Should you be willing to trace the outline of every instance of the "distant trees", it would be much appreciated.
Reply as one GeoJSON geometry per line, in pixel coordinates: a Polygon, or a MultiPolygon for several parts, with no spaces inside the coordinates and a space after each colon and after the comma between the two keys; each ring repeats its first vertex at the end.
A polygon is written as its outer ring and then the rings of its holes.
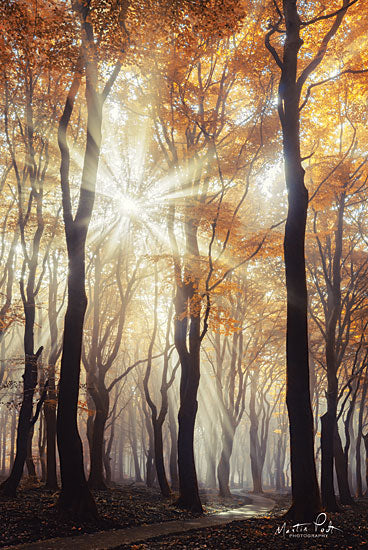
{"type": "Polygon", "coordinates": [[[322,505],[336,510],[332,471],[335,463],[341,501],[351,502],[351,490],[364,494],[364,452],[367,448],[367,393],[366,290],[368,230],[364,215],[367,182],[365,150],[367,117],[365,75],[357,81],[366,53],[341,47],[364,33],[364,16],[354,19],[359,3],[343,1],[330,12],[291,0],[280,3],[225,2],[105,2],[74,0],[70,3],[4,1],[0,7],[5,37],[0,37],[0,151],[0,260],[0,475],[10,475],[1,490],[13,495],[26,463],[33,476],[39,471],[49,488],[58,488],[57,430],[61,476],[60,511],[74,517],[93,520],[98,515],[90,489],[104,489],[128,477],[160,488],[166,498],[179,489],[178,505],[200,514],[199,481],[230,498],[233,486],[286,490],[290,480],[282,346],[285,335],[283,324],[282,225],[288,205],[284,244],[287,298],[287,404],[290,422],[293,505],[289,513],[296,521],[314,519],[320,508],[315,459],[322,462],[322,505]],[[19,351],[24,328],[24,381],[20,380],[19,351]],[[30,437],[39,414],[42,420],[36,443],[30,437]],[[280,175],[282,145],[287,195],[280,175]],[[14,432],[18,413],[19,429],[16,449],[14,432]],[[275,82],[278,86],[278,116],[275,107],[275,82]],[[311,320],[308,344],[307,310],[311,320]],[[310,293],[307,301],[306,268],[310,293]],[[63,333],[60,327],[67,306],[63,333]]]}
{"type": "MultiPolygon", "coordinates": [[[[10,476],[1,486],[1,491],[10,495],[14,495],[19,484],[33,435],[33,425],[38,416],[33,418],[33,399],[38,379],[38,360],[42,352],[42,345],[36,352],[34,335],[36,311],[36,298],[39,293],[43,280],[47,258],[55,232],[56,224],[51,220],[45,219],[44,208],[44,188],[49,166],[49,143],[54,132],[56,120],[55,109],[50,111],[48,119],[44,116],[44,104],[48,102],[50,94],[56,101],[55,92],[56,83],[49,63],[50,47],[47,32],[42,49],[42,56],[39,60],[32,45],[33,27],[31,14],[25,6],[18,6],[13,10],[5,3],[3,17],[8,17],[7,26],[9,42],[5,45],[2,53],[10,64],[4,68],[2,85],[5,143],[11,163],[11,172],[14,179],[18,216],[17,224],[7,261],[4,282],[7,280],[6,299],[2,309],[4,328],[11,303],[14,275],[15,246],[19,238],[23,259],[20,272],[19,285],[24,314],[24,355],[23,398],[18,421],[16,455],[10,476]],[[17,25],[22,25],[23,33],[18,30],[17,25]],[[18,70],[18,80],[12,71],[18,70]],[[47,80],[49,85],[48,90],[44,87],[47,80]],[[5,72],[13,66],[9,73],[5,72]],[[43,236],[48,233],[47,240],[43,236]],[[22,49],[24,54],[20,55],[22,49]]],[[[30,456],[27,464],[30,474],[34,475],[34,466],[30,456]]]]}

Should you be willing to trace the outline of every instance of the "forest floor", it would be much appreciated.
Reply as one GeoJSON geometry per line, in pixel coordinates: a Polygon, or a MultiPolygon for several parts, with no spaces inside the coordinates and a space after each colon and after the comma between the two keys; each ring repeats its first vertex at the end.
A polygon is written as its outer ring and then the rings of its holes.
{"type": "MultiPolygon", "coordinates": [[[[174,506],[172,501],[163,500],[158,489],[148,488],[143,484],[128,483],[124,485],[117,485],[107,491],[93,491],[100,517],[97,522],[77,524],[67,520],[61,520],[57,512],[56,506],[58,493],[44,489],[41,485],[29,487],[25,484],[21,486],[15,499],[0,499],[0,547],[10,546],[59,537],[69,537],[78,534],[120,529],[135,526],[180,520],[192,519],[193,515],[174,506]]],[[[241,506],[250,501],[245,495],[241,496],[236,495],[231,499],[220,499],[215,492],[201,492],[201,498],[206,514],[212,514],[241,506]]]]}
{"type": "Polygon", "coordinates": [[[329,514],[324,522],[324,517],[319,518],[317,523],[324,525],[319,527],[312,524],[302,527],[295,527],[292,533],[292,522],[283,520],[283,516],[291,502],[290,498],[269,493],[268,496],[276,500],[277,504],[270,514],[265,517],[234,521],[224,526],[207,528],[170,536],[156,537],[141,543],[138,540],[135,544],[115,546],[113,550],[180,550],[184,549],[199,550],[205,549],[220,550],[259,550],[263,549],[282,550],[300,550],[304,549],[313,550],[351,550],[368,548],[368,498],[357,500],[353,506],[343,506],[339,513],[329,514]]]}
{"type": "MultiPolygon", "coordinates": [[[[97,533],[90,541],[105,534],[108,543],[108,534],[100,531],[118,530],[129,527],[142,526],[141,532],[137,527],[137,536],[131,544],[107,545],[102,547],[120,550],[183,549],[199,549],[234,550],[270,548],[275,549],[347,549],[368,548],[368,499],[361,499],[352,507],[343,507],[339,514],[329,514],[323,526],[308,525],[305,530],[298,528],[290,532],[292,525],[281,517],[290,504],[290,497],[268,493],[264,495],[276,501],[276,506],[267,516],[233,521],[224,525],[207,526],[208,516],[218,517],[223,516],[225,511],[248,504],[250,500],[244,495],[237,494],[233,499],[224,501],[218,498],[215,493],[201,494],[206,512],[202,527],[198,528],[202,520],[178,509],[169,502],[162,501],[158,490],[134,484],[115,487],[107,492],[94,492],[101,519],[95,523],[77,525],[67,521],[60,521],[55,506],[57,495],[40,487],[20,490],[17,499],[2,501],[0,505],[0,547],[7,547],[42,540],[81,535],[81,543],[85,533],[97,533]],[[155,536],[153,527],[166,523],[174,521],[186,526],[187,532],[155,536]],[[152,538],[142,537],[145,525],[152,525],[152,538]],[[328,527],[330,522],[335,529],[328,527]]],[[[69,541],[74,548],[93,548],[94,544],[82,547],[74,538],[69,541]]],[[[50,540],[51,548],[58,550],[59,545],[50,540]]],[[[38,548],[33,543],[31,548],[38,548]]],[[[323,522],[323,516],[318,523],[323,522]]]]}

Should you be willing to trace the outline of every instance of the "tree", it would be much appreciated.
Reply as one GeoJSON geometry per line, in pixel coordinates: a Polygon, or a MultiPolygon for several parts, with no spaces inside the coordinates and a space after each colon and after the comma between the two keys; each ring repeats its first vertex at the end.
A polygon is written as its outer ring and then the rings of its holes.
{"type": "Polygon", "coordinates": [[[300,124],[301,96],[304,84],[324,59],[328,46],[340,27],[349,5],[348,0],[343,0],[341,8],[330,14],[319,15],[308,20],[302,21],[296,0],[284,0],[281,10],[275,2],[276,23],[270,23],[265,43],[280,70],[278,110],[283,136],[283,147],[285,178],[288,195],[288,211],[285,229],[284,247],[287,299],[287,402],[290,424],[290,440],[293,502],[289,514],[293,519],[306,521],[315,518],[321,507],[314,457],[313,417],[311,409],[309,383],[307,312],[307,292],[305,262],[305,232],[308,204],[308,192],[305,186],[300,143],[300,124]],[[303,44],[302,31],[310,31],[310,27],[325,19],[329,24],[311,58],[304,58],[300,53],[303,44]],[[277,50],[271,43],[271,38],[276,33],[284,36],[283,54],[279,54],[277,50]],[[305,64],[301,70],[297,67],[301,62],[305,64]],[[283,22],[285,29],[280,29],[283,22]]]}
{"type": "Polygon", "coordinates": [[[63,213],[69,265],[67,309],[65,319],[57,417],[57,437],[60,461],[62,488],[59,499],[60,510],[73,516],[86,519],[97,517],[97,511],[92,495],[88,489],[84,474],[82,446],[77,426],[77,411],[83,326],[87,300],[85,290],[85,244],[94,202],[96,180],[101,142],[102,107],[120,70],[120,61],[116,64],[102,91],[99,91],[98,70],[93,30],[93,26],[91,22],[90,1],[84,3],[77,0],[73,4],[75,15],[79,18],[82,32],[82,43],[81,56],[68,95],[59,125],[58,141],[61,155],[60,175],[62,194],[63,213]],[[82,180],[77,211],[73,218],[69,180],[69,166],[70,160],[66,134],[81,79],[81,64],[84,64],[86,79],[85,92],[88,116],[86,145],[82,175],[82,180]]]}

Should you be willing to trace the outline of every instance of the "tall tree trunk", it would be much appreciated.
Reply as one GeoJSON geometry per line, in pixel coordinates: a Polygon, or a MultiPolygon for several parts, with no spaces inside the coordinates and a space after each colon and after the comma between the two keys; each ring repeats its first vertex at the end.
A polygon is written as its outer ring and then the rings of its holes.
{"type": "Polygon", "coordinates": [[[333,473],[334,455],[333,451],[334,441],[334,431],[336,428],[336,418],[327,411],[321,418],[321,482],[322,504],[325,509],[331,512],[338,510],[334,489],[334,477],[333,473]]]}
{"type": "MultiPolygon", "coordinates": [[[[198,407],[197,396],[200,374],[200,315],[196,317],[192,316],[190,330],[190,351],[183,350],[182,343],[186,338],[186,326],[181,326],[182,321],[178,319],[175,322],[175,341],[181,362],[180,405],[178,416],[179,429],[178,434],[178,465],[180,494],[177,504],[196,513],[202,513],[203,511],[199,496],[194,454],[194,433],[195,421],[198,407]]],[[[183,311],[183,307],[179,305],[179,311],[183,311]]],[[[178,288],[178,295],[182,289],[178,288]]]]}
{"type": "Polygon", "coordinates": [[[359,411],[358,420],[358,425],[356,443],[355,447],[356,465],[356,483],[357,489],[356,493],[358,497],[362,497],[363,495],[362,479],[361,464],[361,443],[363,435],[362,433],[363,425],[363,418],[366,405],[366,399],[368,387],[368,379],[367,374],[363,384],[362,391],[359,411]]]}
{"type": "Polygon", "coordinates": [[[47,446],[46,461],[46,488],[53,490],[58,489],[56,462],[56,398],[57,400],[55,384],[55,370],[52,368],[51,373],[52,377],[50,381],[48,396],[44,409],[46,428],[46,442],[47,446]]]}
{"type": "Polygon", "coordinates": [[[302,166],[300,150],[300,117],[299,108],[301,89],[304,81],[297,78],[298,53],[302,45],[300,34],[301,25],[296,0],[283,0],[283,15],[286,32],[282,62],[268,41],[277,28],[271,29],[266,38],[266,44],[282,70],[279,89],[279,114],[283,135],[283,146],[285,177],[288,196],[288,209],[284,240],[284,254],[287,296],[287,341],[286,345],[287,367],[287,392],[286,399],[289,417],[292,486],[292,506],[287,514],[295,521],[312,521],[321,509],[321,505],[314,458],[314,446],[313,417],[311,407],[309,383],[307,312],[307,292],[305,262],[305,233],[308,203],[308,193],[304,183],[304,170],[302,166]]]}
{"type": "Polygon", "coordinates": [[[64,326],[63,349],[62,353],[57,418],[57,441],[59,453],[62,487],[58,503],[61,513],[82,519],[95,519],[98,515],[95,503],[86,481],[83,460],[83,449],[77,426],[77,412],[79,389],[81,354],[84,318],[87,305],[87,298],[85,290],[85,248],[87,235],[93,209],[101,142],[102,110],[103,104],[120,70],[120,63],[117,63],[101,94],[99,89],[96,45],[90,15],[90,4],[76,0],[72,5],[80,19],[82,34],[82,51],[80,59],[84,62],[86,82],[85,94],[87,107],[87,135],[78,206],[73,219],[69,179],[70,156],[67,141],[67,130],[81,79],[81,67],[77,66],[58,129],[58,142],[61,154],[60,176],[62,195],[63,214],[68,256],[68,300],[64,326]]]}
{"type": "Polygon", "coordinates": [[[366,489],[365,496],[368,496],[368,433],[362,436],[364,441],[366,458],[365,461],[365,473],[366,489]]]}
{"type": "Polygon", "coordinates": [[[232,424],[230,419],[228,419],[228,422],[223,422],[222,445],[222,449],[220,458],[217,470],[217,474],[219,486],[219,493],[221,496],[226,498],[231,497],[231,494],[229,486],[230,470],[230,460],[232,452],[235,432],[235,428],[232,424]]]}
{"type": "Polygon", "coordinates": [[[0,445],[1,453],[1,475],[3,476],[5,475],[6,467],[6,451],[7,447],[6,443],[7,439],[7,420],[9,415],[7,410],[3,410],[1,417],[2,432],[0,434],[0,439],[1,447],[0,445]]]}
{"type": "Polygon", "coordinates": [[[154,450],[155,464],[158,482],[160,487],[161,493],[165,498],[170,497],[171,491],[167,480],[164,462],[163,446],[162,423],[157,420],[153,423],[154,437],[154,450]]]}
{"type": "Polygon", "coordinates": [[[77,410],[79,389],[80,363],[84,316],[87,303],[84,281],[85,274],[84,257],[84,242],[80,243],[81,237],[78,230],[74,238],[69,234],[68,254],[69,258],[68,303],[65,319],[62,357],[61,364],[57,418],[57,439],[60,461],[62,488],[59,499],[59,507],[61,512],[82,519],[89,519],[97,517],[97,509],[93,498],[87,486],[84,470],[83,457],[83,449],[77,426],[77,410]]]}
{"type": "Polygon", "coordinates": [[[256,396],[257,373],[255,371],[251,376],[249,409],[250,427],[249,431],[250,439],[250,452],[251,470],[253,485],[253,493],[262,493],[262,471],[260,465],[261,454],[258,431],[259,425],[259,420],[257,415],[255,402],[256,396]]]}
{"type": "Polygon", "coordinates": [[[40,478],[41,482],[45,483],[47,475],[46,464],[45,450],[46,446],[46,432],[44,414],[40,414],[40,419],[38,439],[38,444],[39,454],[41,473],[40,478]]]}
{"type": "Polygon", "coordinates": [[[50,334],[50,351],[47,370],[49,383],[48,388],[48,395],[44,407],[44,412],[46,427],[46,440],[47,444],[46,467],[46,487],[51,490],[58,489],[56,461],[56,417],[57,403],[56,378],[56,365],[60,352],[58,348],[57,301],[58,287],[57,279],[58,275],[58,256],[53,253],[52,258],[53,262],[51,267],[50,261],[48,264],[49,272],[48,315],[50,334]]]}
{"type": "Polygon", "coordinates": [[[95,408],[95,412],[90,450],[90,472],[88,482],[89,487],[94,489],[105,490],[107,489],[103,473],[104,465],[103,457],[104,455],[104,432],[109,410],[109,394],[102,379],[92,386],[92,389],[89,385],[89,390],[94,402],[95,408]]]}
{"type": "Polygon", "coordinates": [[[130,422],[129,431],[129,437],[131,445],[134,463],[135,475],[135,481],[140,483],[143,481],[141,476],[141,472],[139,462],[137,446],[137,440],[136,427],[137,429],[136,416],[135,411],[133,403],[130,403],[129,410],[129,418],[130,422]]]}
{"type": "MultiPolygon", "coordinates": [[[[195,292],[192,284],[183,283],[182,287],[177,283],[175,300],[174,300],[176,316],[174,323],[174,341],[180,360],[181,369],[180,390],[180,405],[178,415],[178,459],[179,489],[180,493],[177,504],[196,513],[204,513],[199,496],[194,454],[194,433],[195,421],[198,408],[197,396],[200,377],[200,347],[201,343],[200,322],[200,312],[192,310],[191,302],[195,292]],[[190,312],[189,318],[190,322],[189,333],[189,350],[187,346],[188,308],[190,312]]],[[[196,227],[188,220],[187,225],[187,234],[188,250],[198,250],[196,239],[196,227]]]]}
{"type": "Polygon", "coordinates": [[[37,479],[36,470],[33,458],[33,443],[34,427],[32,426],[29,433],[28,439],[26,464],[28,476],[30,478],[34,481],[37,479]]]}
{"type": "MultiPolygon", "coordinates": [[[[338,382],[337,375],[338,367],[336,347],[336,333],[337,323],[341,313],[341,267],[343,232],[345,197],[344,192],[339,202],[337,218],[337,226],[335,232],[335,250],[333,255],[332,276],[332,281],[326,280],[327,292],[327,303],[326,326],[325,336],[326,346],[325,354],[326,358],[327,378],[327,411],[322,422],[321,437],[321,481],[322,503],[325,509],[332,512],[337,510],[337,506],[333,484],[333,461],[331,457],[334,455],[334,443],[337,431],[337,420],[336,420],[338,396],[338,382]]],[[[335,461],[335,466],[339,463],[335,461]]]]}
{"type": "Polygon", "coordinates": [[[172,406],[171,404],[169,407],[169,421],[170,443],[170,449],[169,468],[170,472],[171,488],[176,491],[179,487],[179,482],[177,464],[177,431],[175,419],[172,406]]]}
{"type": "Polygon", "coordinates": [[[348,470],[347,457],[344,452],[343,449],[340,436],[337,427],[334,434],[334,448],[335,466],[339,490],[339,499],[341,504],[353,504],[353,498],[352,500],[348,479],[348,470]]]}
{"type": "Polygon", "coordinates": [[[10,447],[10,471],[13,467],[15,458],[15,444],[16,424],[16,411],[15,407],[12,411],[11,429],[10,438],[11,436],[10,447]]]}
{"type": "Polygon", "coordinates": [[[40,347],[36,354],[27,354],[25,364],[25,372],[23,376],[23,399],[19,415],[16,445],[16,454],[13,466],[9,477],[1,484],[0,489],[6,496],[15,496],[17,488],[21,479],[25,462],[27,457],[28,445],[30,431],[32,427],[33,398],[37,381],[37,365],[38,359],[44,349],[40,347]]]}
{"type": "Polygon", "coordinates": [[[206,487],[212,489],[216,489],[217,484],[216,473],[217,444],[215,424],[211,422],[210,428],[208,430],[208,434],[209,442],[207,452],[208,452],[207,459],[206,482],[206,487]]]}

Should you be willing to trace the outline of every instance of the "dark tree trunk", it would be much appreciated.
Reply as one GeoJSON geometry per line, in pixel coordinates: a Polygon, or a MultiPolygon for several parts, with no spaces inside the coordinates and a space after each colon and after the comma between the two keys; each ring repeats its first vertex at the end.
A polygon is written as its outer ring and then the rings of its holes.
{"type": "Polygon", "coordinates": [[[361,456],[361,443],[363,435],[362,433],[363,425],[363,420],[366,404],[366,399],[368,387],[368,378],[366,374],[362,389],[358,420],[358,425],[356,443],[355,449],[356,463],[356,483],[357,489],[356,493],[358,497],[363,496],[362,477],[361,456]]]}
{"type": "Polygon", "coordinates": [[[179,487],[179,483],[177,463],[177,431],[175,419],[172,408],[172,406],[169,406],[169,421],[170,443],[170,453],[169,464],[171,487],[173,490],[177,490],[179,487]]]}
{"type": "MultiPolygon", "coordinates": [[[[167,414],[168,408],[168,392],[169,384],[167,381],[167,373],[169,361],[168,351],[169,347],[170,324],[172,319],[172,306],[170,309],[166,333],[166,344],[164,352],[164,362],[160,389],[161,397],[161,405],[159,414],[156,406],[151,397],[149,387],[149,382],[152,366],[152,355],[158,324],[157,310],[158,304],[158,295],[157,270],[155,267],[155,288],[154,311],[154,324],[153,331],[148,351],[147,367],[143,381],[144,392],[147,403],[150,409],[152,425],[149,425],[149,420],[145,408],[146,421],[150,442],[149,447],[154,449],[154,458],[156,473],[162,496],[166,499],[172,494],[167,480],[164,461],[163,450],[163,437],[162,432],[163,424],[167,414]]],[[[148,483],[148,471],[147,473],[147,485],[148,483]]]]}
{"type": "Polygon", "coordinates": [[[104,435],[106,422],[109,410],[109,394],[106,388],[103,380],[99,380],[97,384],[93,386],[93,388],[89,390],[94,401],[95,411],[90,451],[90,472],[88,482],[89,487],[94,489],[105,490],[107,489],[103,472],[104,466],[104,462],[103,458],[104,454],[104,435]]]}
{"type": "Polygon", "coordinates": [[[3,476],[5,475],[6,467],[6,451],[7,447],[6,443],[7,427],[8,411],[4,409],[1,419],[2,432],[0,433],[1,453],[1,475],[3,476]]]}
{"type": "Polygon", "coordinates": [[[41,482],[45,483],[47,474],[46,469],[46,458],[45,454],[46,444],[46,437],[45,420],[43,415],[41,413],[40,419],[38,439],[38,443],[39,455],[41,471],[41,476],[40,478],[41,482]]]}
{"type": "Polygon", "coordinates": [[[103,448],[103,461],[105,473],[105,477],[106,485],[108,488],[111,483],[112,476],[111,465],[111,460],[110,453],[106,448],[106,443],[104,443],[103,448]]]}
{"type": "Polygon", "coordinates": [[[98,516],[95,502],[86,482],[83,460],[83,449],[77,426],[77,412],[79,389],[81,354],[84,318],[87,304],[85,288],[85,248],[87,235],[93,209],[101,142],[102,110],[103,104],[120,70],[120,63],[116,65],[102,93],[99,93],[97,55],[92,23],[90,18],[89,3],[74,2],[73,7],[80,19],[82,34],[82,50],[80,59],[84,62],[86,82],[85,94],[87,107],[87,136],[78,206],[74,219],[71,201],[69,179],[70,156],[67,141],[67,130],[81,78],[81,66],[77,67],[68,95],[58,130],[58,142],[61,154],[60,176],[62,195],[63,214],[68,255],[68,296],[67,309],[65,317],[57,417],[57,441],[59,453],[62,487],[58,503],[61,513],[80,519],[94,519],[98,516]]]}
{"type": "Polygon", "coordinates": [[[0,487],[1,492],[8,496],[15,496],[17,488],[21,479],[25,462],[27,457],[28,445],[30,431],[32,427],[33,398],[35,389],[37,382],[37,362],[43,348],[41,346],[35,355],[26,354],[25,368],[25,372],[23,376],[23,399],[19,415],[16,445],[16,454],[13,466],[9,477],[4,481],[0,487]]]}
{"type": "Polygon", "coordinates": [[[181,369],[180,392],[180,404],[178,416],[178,451],[179,497],[177,504],[182,507],[190,510],[195,513],[204,513],[199,496],[194,454],[194,432],[195,422],[198,406],[197,397],[200,375],[200,316],[198,312],[190,314],[189,343],[189,351],[186,343],[188,318],[179,318],[187,311],[188,303],[192,297],[191,285],[178,286],[175,301],[176,318],[175,323],[175,345],[180,359],[181,369]]]}
{"type": "Polygon", "coordinates": [[[36,470],[33,458],[33,443],[34,427],[32,426],[30,430],[28,438],[27,451],[26,466],[29,479],[30,477],[34,482],[37,479],[36,470]]]}
{"type": "Polygon", "coordinates": [[[44,412],[46,427],[46,442],[47,446],[46,467],[47,471],[46,478],[46,487],[51,490],[58,489],[56,461],[56,419],[57,399],[55,366],[60,353],[58,349],[58,326],[57,321],[58,315],[57,308],[58,286],[57,278],[58,276],[58,257],[55,253],[52,257],[53,261],[52,266],[49,262],[49,278],[48,315],[50,334],[50,351],[47,370],[49,383],[48,388],[48,393],[44,408],[44,412]]]}
{"type": "Polygon", "coordinates": [[[336,425],[336,418],[327,412],[321,417],[321,484],[322,504],[325,509],[331,512],[334,512],[338,510],[334,489],[334,480],[333,471],[334,455],[333,451],[334,441],[334,432],[336,425]]]}
{"type": "Polygon", "coordinates": [[[153,487],[155,480],[156,475],[154,465],[154,448],[149,445],[149,446],[146,457],[146,483],[147,487],[153,487]]]}
{"type": "Polygon", "coordinates": [[[97,509],[93,498],[88,488],[84,472],[82,443],[78,432],[77,421],[77,411],[79,388],[80,366],[83,326],[84,318],[87,302],[85,290],[84,241],[80,243],[81,237],[76,230],[74,237],[69,236],[70,241],[68,246],[69,264],[68,291],[68,304],[65,318],[62,359],[61,366],[57,420],[57,439],[60,461],[62,488],[59,499],[60,511],[74,517],[82,519],[91,519],[97,517],[97,509]]]}
{"type": "Polygon", "coordinates": [[[292,493],[293,503],[289,514],[294,520],[309,521],[316,517],[321,507],[314,457],[314,444],[313,417],[311,407],[309,385],[307,317],[307,294],[304,249],[308,194],[304,184],[304,172],[300,161],[298,104],[289,89],[288,110],[285,105],[284,142],[285,172],[288,191],[289,208],[285,230],[284,248],[287,294],[287,395],[286,399],[289,417],[292,493]]]}
{"type": "MultiPolygon", "coordinates": [[[[332,512],[337,510],[337,505],[332,481],[333,477],[333,461],[330,457],[334,455],[334,442],[337,431],[337,420],[336,420],[338,396],[338,381],[337,376],[338,366],[336,346],[336,331],[338,319],[341,315],[341,266],[344,212],[345,198],[344,193],[339,203],[337,222],[337,226],[335,232],[335,250],[333,255],[332,276],[332,283],[326,279],[327,293],[327,305],[325,338],[326,344],[325,354],[326,358],[327,376],[327,407],[326,420],[322,422],[321,455],[321,481],[322,503],[326,510],[332,512]]],[[[337,465],[335,457],[335,466],[337,465]]]]}
{"type": "MultiPolygon", "coordinates": [[[[305,263],[305,235],[308,201],[308,193],[304,183],[304,170],[302,166],[300,150],[300,121],[299,106],[302,83],[297,78],[298,53],[302,43],[300,36],[300,20],[295,0],[283,0],[283,12],[286,35],[282,62],[276,53],[278,63],[282,71],[279,90],[279,114],[282,127],[285,176],[288,198],[288,211],[285,229],[284,246],[287,298],[287,341],[286,345],[287,367],[287,394],[286,399],[289,417],[292,490],[292,505],[287,515],[296,521],[312,521],[321,509],[321,505],[314,458],[314,446],[313,417],[311,408],[309,382],[307,311],[307,293],[305,263]]],[[[266,44],[275,58],[275,51],[269,47],[269,38],[276,30],[268,32],[266,44]]]]}
{"type": "Polygon", "coordinates": [[[340,436],[336,427],[334,434],[334,448],[335,466],[339,490],[339,500],[341,504],[346,504],[350,505],[354,502],[351,495],[348,479],[348,468],[347,457],[343,450],[340,436]]]}
{"type": "Polygon", "coordinates": [[[45,403],[44,410],[46,426],[46,441],[47,445],[46,462],[46,487],[51,490],[58,490],[56,462],[56,399],[57,401],[55,383],[55,372],[53,369],[53,376],[50,380],[49,385],[48,398],[45,403]]]}
{"type": "Polygon", "coordinates": [[[251,470],[253,485],[253,493],[262,493],[262,477],[261,458],[261,454],[258,431],[259,425],[259,421],[255,406],[257,377],[257,373],[256,372],[251,375],[251,382],[250,387],[251,387],[249,407],[250,429],[249,428],[250,442],[250,454],[251,470]]]}
{"type": "Polygon", "coordinates": [[[162,425],[159,421],[153,422],[154,436],[154,451],[155,463],[157,478],[160,488],[162,495],[167,498],[171,496],[171,491],[167,480],[164,462],[163,448],[162,425]]]}
{"type": "MultiPolygon", "coordinates": [[[[139,462],[137,446],[137,438],[136,431],[137,427],[135,411],[133,402],[131,403],[129,408],[130,430],[130,440],[132,451],[134,464],[135,474],[135,481],[140,483],[143,481],[141,476],[141,472],[139,462]]],[[[153,456],[152,459],[153,462],[153,456]]],[[[152,468],[153,470],[153,465],[152,468]]]]}
{"type": "Polygon", "coordinates": [[[362,436],[364,441],[366,458],[365,461],[365,473],[366,489],[365,496],[368,496],[368,433],[362,436]]]}
{"type": "Polygon", "coordinates": [[[13,467],[15,458],[15,444],[16,424],[16,411],[14,408],[12,412],[11,431],[10,454],[10,471],[13,467]]]}
{"type": "Polygon", "coordinates": [[[281,434],[277,442],[277,449],[275,461],[275,485],[276,491],[279,491],[284,488],[284,485],[282,477],[281,458],[282,436],[281,434]]]}
{"type": "Polygon", "coordinates": [[[123,482],[124,478],[124,438],[122,432],[121,434],[120,432],[118,442],[119,440],[118,453],[118,480],[119,482],[123,482]]]}
{"type": "Polygon", "coordinates": [[[227,422],[223,423],[222,445],[222,449],[220,458],[217,470],[217,474],[219,486],[219,493],[222,497],[226,498],[231,497],[231,494],[229,486],[230,470],[230,460],[232,452],[235,432],[235,428],[230,422],[226,423],[227,422]]]}
{"type": "Polygon", "coordinates": [[[88,482],[89,487],[94,489],[105,490],[107,489],[103,472],[104,466],[104,462],[103,458],[104,454],[103,447],[104,449],[104,431],[107,418],[107,412],[96,408],[96,412],[94,422],[92,440],[92,445],[90,453],[90,472],[88,482]]]}

